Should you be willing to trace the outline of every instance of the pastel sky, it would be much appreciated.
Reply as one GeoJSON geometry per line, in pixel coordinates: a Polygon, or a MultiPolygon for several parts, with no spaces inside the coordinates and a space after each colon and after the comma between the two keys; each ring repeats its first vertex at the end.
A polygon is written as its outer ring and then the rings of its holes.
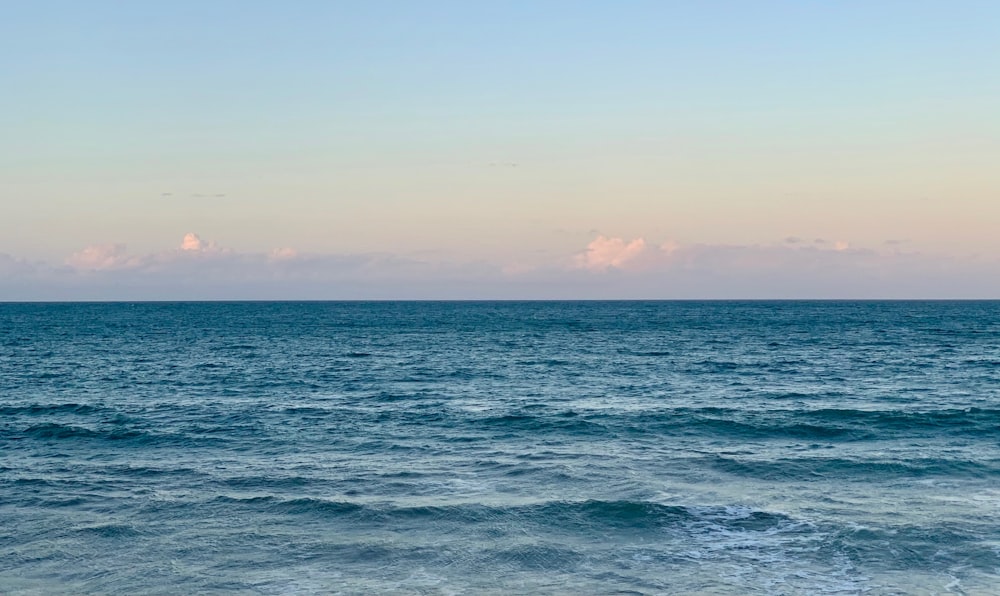
{"type": "Polygon", "coordinates": [[[1000,2],[992,1],[523,1],[113,1],[4,2],[0,19],[0,300],[288,298],[1000,298],[1000,2]]]}

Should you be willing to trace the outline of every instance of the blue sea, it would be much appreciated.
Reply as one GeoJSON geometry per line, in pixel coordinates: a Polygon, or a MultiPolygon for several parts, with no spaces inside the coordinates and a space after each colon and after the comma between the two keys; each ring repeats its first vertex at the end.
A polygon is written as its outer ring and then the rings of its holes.
{"type": "Polygon", "coordinates": [[[791,595],[1000,594],[1000,302],[692,302],[363,302],[0,304],[0,593],[10,595],[115,594],[620,594],[791,595]]]}

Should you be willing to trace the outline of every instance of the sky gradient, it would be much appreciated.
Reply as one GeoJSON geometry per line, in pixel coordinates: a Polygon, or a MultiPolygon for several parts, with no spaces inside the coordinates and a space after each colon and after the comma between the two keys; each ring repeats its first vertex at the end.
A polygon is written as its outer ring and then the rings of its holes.
{"type": "Polygon", "coordinates": [[[38,2],[5,3],[0,35],[0,299],[397,298],[509,298],[1000,297],[1000,4],[993,2],[350,2],[38,2]]]}

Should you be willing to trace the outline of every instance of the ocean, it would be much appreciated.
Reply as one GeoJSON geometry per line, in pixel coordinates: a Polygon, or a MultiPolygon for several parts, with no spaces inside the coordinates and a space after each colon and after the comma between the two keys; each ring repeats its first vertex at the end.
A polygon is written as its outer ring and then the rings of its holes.
{"type": "Polygon", "coordinates": [[[1000,594],[1000,302],[653,301],[647,302],[316,302],[0,304],[0,594],[117,594],[642,594],[779,595],[1000,594]]]}

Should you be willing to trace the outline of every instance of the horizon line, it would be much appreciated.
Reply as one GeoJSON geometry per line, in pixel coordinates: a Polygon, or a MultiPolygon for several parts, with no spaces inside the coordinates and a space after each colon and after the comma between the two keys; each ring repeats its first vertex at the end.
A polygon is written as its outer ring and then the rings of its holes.
{"type": "Polygon", "coordinates": [[[400,298],[292,299],[152,299],[129,300],[125,299],[59,300],[10,300],[0,299],[0,305],[51,304],[182,304],[285,303],[289,304],[300,303],[565,303],[569,302],[584,303],[652,303],[681,302],[1000,302],[1000,297],[992,298],[922,298],[918,297],[902,298],[799,298],[790,297],[786,298],[564,298],[400,298]]]}

